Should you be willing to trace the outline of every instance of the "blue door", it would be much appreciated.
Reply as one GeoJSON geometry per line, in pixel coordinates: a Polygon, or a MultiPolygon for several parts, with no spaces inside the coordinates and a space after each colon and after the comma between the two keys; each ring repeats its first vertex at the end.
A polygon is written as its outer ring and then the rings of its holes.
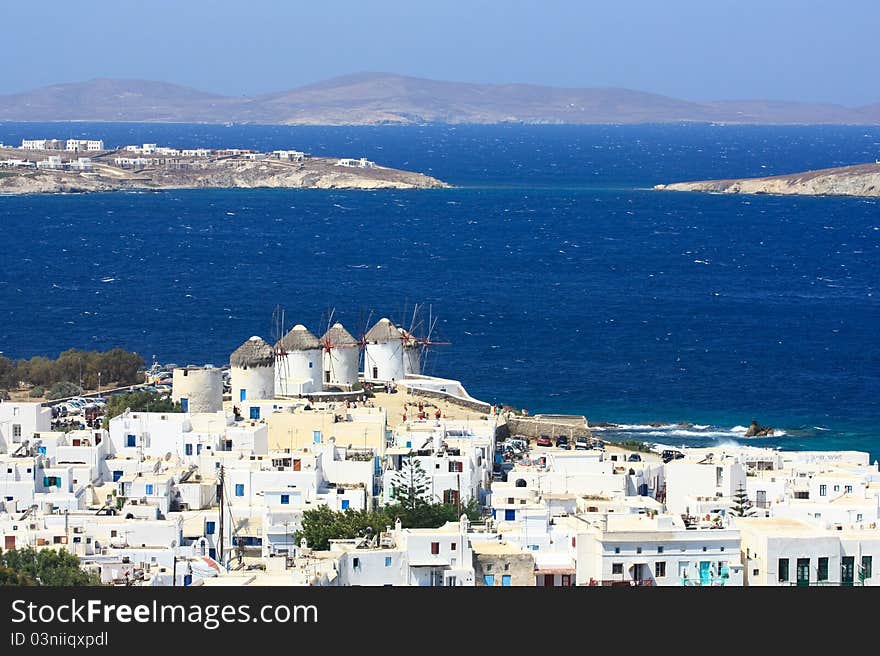
{"type": "Polygon", "coordinates": [[[246,389],[240,389],[240,401],[245,401],[246,399],[246,389]]]}
{"type": "Polygon", "coordinates": [[[486,586],[494,586],[494,575],[493,575],[488,574],[484,575],[484,582],[486,586]]]}
{"type": "Polygon", "coordinates": [[[710,585],[711,579],[711,570],[710,572],[711,565],[711,561],[700,561],[699,566],[699,573],[701,585],[710,585]]]}
{"type": "Polygon", "coordinates": [[[250,419],[255,420],[259,420],[260,418],[260,407],[258,406],[251,406],[250,409],[250,419]]]}
{"type": "Polygon", "coordinates": [[[188,413],[188,399],[186,398],[181,398],[180,401],[181,402],[182,410],[184,413],[188,413]]]}
{"type": "Polygon", "coordinates": [[[511,586],[511,576],[509,575],[502,575],[502,586],[507,586],[507,587],[511,586]]]}

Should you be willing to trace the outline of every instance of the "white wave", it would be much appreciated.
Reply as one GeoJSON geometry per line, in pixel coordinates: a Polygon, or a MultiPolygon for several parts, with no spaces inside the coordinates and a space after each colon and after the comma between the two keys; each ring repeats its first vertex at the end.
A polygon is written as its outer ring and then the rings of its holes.
{"type": "Polygon", "coordinates": [[[817,426],[812,427],[817,430],[824,431],[829,431],[830,429],[825,427],[817,426]]]}
{"type": "Polygon", "coordinates": [[[748,428],[744,426],[735,426],[730,429],[731,432],[744,434],[747,432],[748,428]]]}
{"type": "Polygon", "coordinates": [[[708,425],[702,425],[694,424],[691,428],[698,430],[705,430],[711,427],[708,425]]]}

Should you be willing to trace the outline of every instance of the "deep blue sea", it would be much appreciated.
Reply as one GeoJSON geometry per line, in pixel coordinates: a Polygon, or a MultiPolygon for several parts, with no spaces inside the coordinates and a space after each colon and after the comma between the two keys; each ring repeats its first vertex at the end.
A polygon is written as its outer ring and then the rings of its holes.
{"type": "Polygon", "coordinates": [[[327,128],[137,124],[0,124],[0,142],[17,143],[24,137],[102,137],[108,145],[151,142],[180,147],[296,148],[317,155],[367,157],[381,164],[428,173],[455,185],[455,189],[416,191],[226,190],[0,197],[0,350],[9,357],[54,356],[68,348],[105,349],[118,345],[162,362],[223,364],[242,341],[255,334],[272,339],[274,306],[284,306],[287,327],[300,322],[321,335],[330,309],[356,335],[383,315],[409,326],[414,303],[424,303],[438,319],[431,339],[451,342],[428,352],[427,373],[457,378],[477,397],[538,412],[583,413],[593,422],[618,422],[635,427],[615,434],[671,444],[712,444],[730,440],[795,449],[861,449],[880,457],[880,203],[876,199],[709,195],[651,191],[652,184],[679,180],[768,175],[872,161],[880,157],[880,127],[755,127],[700,125],[327,128]],[[753,419],[786,432],[775,438],[744,440],[740,431],[753,419]],[[644,424],[680,420],[697,426],[652,429],[644,424]]]}

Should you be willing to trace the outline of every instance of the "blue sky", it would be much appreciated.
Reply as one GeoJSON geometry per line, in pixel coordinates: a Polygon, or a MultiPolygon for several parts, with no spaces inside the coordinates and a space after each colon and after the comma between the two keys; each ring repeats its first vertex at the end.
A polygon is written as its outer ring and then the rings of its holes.
{"type": "Polygon", "coordinates": [[[295,0],[89,0],[81,2],[3,3],[0,14],[6,51],[18,53],[0,67],[0,93],[10,93],[55,83],[106,77],[156,79],[229,95],[253,94],[282,90],[334,76],[361,71],[384,71],[431,78],[472,82],[519,82],[560,86],[607,86],[633,88],[691,100],[770,98],[855,105],[880,102],[879,0],[495,0],[405,0],[327,0],[318,3],[295,0]]]}

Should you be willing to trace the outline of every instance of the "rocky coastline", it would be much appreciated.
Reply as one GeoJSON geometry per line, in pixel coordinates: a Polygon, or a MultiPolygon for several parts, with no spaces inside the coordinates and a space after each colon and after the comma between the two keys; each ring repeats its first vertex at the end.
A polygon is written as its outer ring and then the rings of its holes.
{"type": "Polygon", "coordinates": [[[123,168],[113,165],[110,157],[94,157],[90,171],[39,169],[0,169],[0,194],[82,193],[139,190],[157,190],[218,188],[375,189],[426,189],[449,188],[449,184],[424,174],[379,166],[364,168],[339,166],[337,158],[308,158],[300,162],[287,162],[274,160],[254,160],[232,157],[205,158],[185,167],[153,165],[137,169],[123,168]]]}
{"type": "Polygon", "coordinates": [[[865,164],[816,170],[777,176],[735,179],[707,180],[654,185],[653,189],[667,191],[683,191],[736,194],[770,194],[791,195],[880,197],[880,162],[865,164]]]}

